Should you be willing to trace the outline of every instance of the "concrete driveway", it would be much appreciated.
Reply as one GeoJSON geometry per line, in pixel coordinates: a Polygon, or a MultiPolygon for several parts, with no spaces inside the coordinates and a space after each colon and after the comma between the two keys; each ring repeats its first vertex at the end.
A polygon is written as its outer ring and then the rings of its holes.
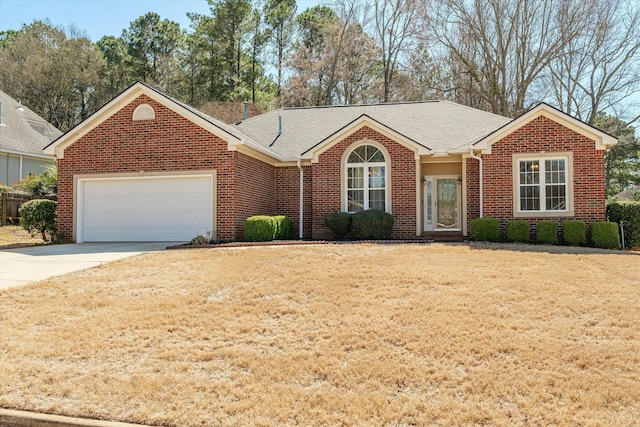
{"type": "Polygon", "coordinates": [[[4,250],[0,250],[0,290],[30,283],[88,268],[112,261],[148,252],[161,251],[176,242],[149,242],[145,243],[88,243],[53,245],[4,250]]]}

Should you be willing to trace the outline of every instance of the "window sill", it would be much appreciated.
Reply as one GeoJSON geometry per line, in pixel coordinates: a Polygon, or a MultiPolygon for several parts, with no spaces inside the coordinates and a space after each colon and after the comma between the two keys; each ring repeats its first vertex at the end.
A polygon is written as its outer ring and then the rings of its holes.
{"type": "Polygon", "coordinates": [[[574,211],[548,211],[542,212],[528,211],[526,212],[514,212],[514,218],[541,218],[570,217],[574,217],[574,211]]]}

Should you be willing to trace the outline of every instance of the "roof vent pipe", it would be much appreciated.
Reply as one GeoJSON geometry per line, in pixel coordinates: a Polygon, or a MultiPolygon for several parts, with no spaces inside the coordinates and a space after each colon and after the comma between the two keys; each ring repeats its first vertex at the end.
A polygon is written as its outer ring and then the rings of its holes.
{"type": "Polygon", "coordinates": [[[277,140],[282,134],[282,117],[279,113],[278,117],[279,125],[278,132],[276,136],[273,141],[269,144],[269,147],[273,146],[277,140]]]}

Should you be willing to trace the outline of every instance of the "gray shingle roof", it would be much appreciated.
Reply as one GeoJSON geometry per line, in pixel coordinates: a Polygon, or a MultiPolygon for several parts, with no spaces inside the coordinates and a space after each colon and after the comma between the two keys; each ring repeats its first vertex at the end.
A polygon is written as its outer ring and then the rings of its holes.
{"type": "Polygon", "coordinates": [[[362,116],[366,116],[417,143],[437,152],[470,148],[471,144],[511,121],[511,119],[447,101],[422,102],[367,105],[290,108],[283,108],[236,123],[235,128],[257,143],[274,152],[284,160],[293,160],[362,116]],[[276,139],[279,127],[278,115],[282,115],[282,135],[276,139]]]}
{"type": "Polygon", "coordinates": [[[0,151],[5,150],[15,151],[24,153],[43,154],[43,148],[62,134],[59,130],[43,119],[27,107],[23,105],[19,110],[17,101],[4,92],[0,90],[0,97],[2,120],[2,124],[0,127],[0,151]],[[41,126],[44,130],[45,135],[41,134],[31,126],[41,126]]]}

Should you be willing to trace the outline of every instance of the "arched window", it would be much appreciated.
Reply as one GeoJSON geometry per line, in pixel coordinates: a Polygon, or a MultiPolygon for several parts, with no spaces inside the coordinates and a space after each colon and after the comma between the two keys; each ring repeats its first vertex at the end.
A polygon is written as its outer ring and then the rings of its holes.
{"type": "Polygon", "coordinates": [[[352,150],[347,157],[345,166],[346,186],[346,201],[345,205],[347,212],[356,212],[364,210],[373,209],[387,211],[387,196],[386,161],[384,153],[378,148],[372,145],[361,145],[352,150]]]}
{"type": "Polygon", "coordinates": [[[142,104],[135,108],[132,118],[133,121],[155,120],[155,112],[153,108],[148,104],[142,104]]]}

